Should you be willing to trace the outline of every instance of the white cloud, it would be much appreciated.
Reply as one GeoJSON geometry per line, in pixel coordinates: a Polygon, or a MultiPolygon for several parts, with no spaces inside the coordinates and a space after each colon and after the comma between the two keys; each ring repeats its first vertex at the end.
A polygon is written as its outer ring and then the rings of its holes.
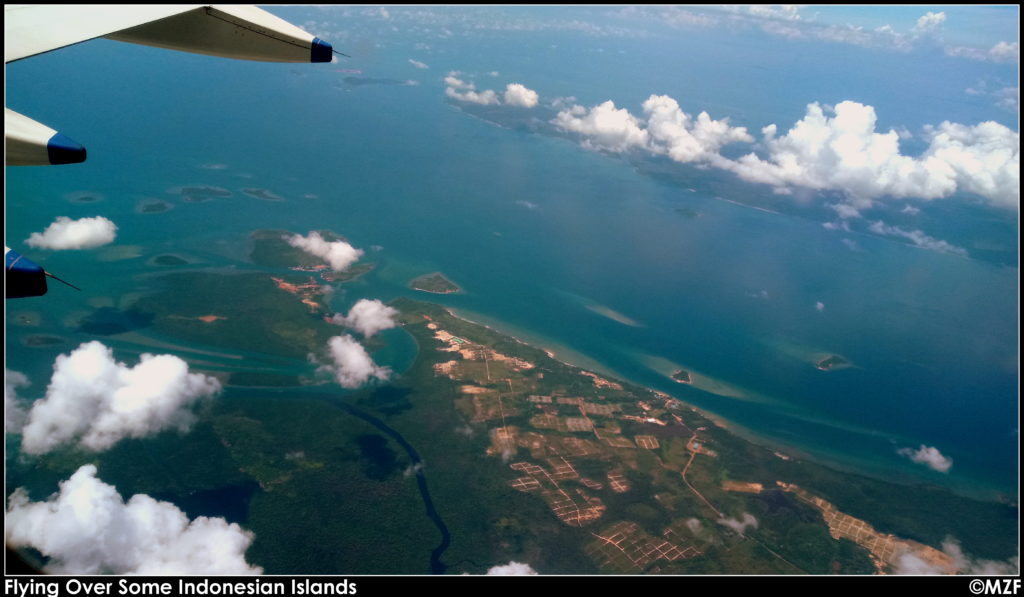
{"type": "Polygon", "coordinates": [[[740,535],[744,535],[747,527],[751,527],[756,530],[758,527],[758,521],[754,516],[744,511],[741,521],[731,517],[719,519],[716,522],[731,529],[740,535]]]}
{"type": "Polygon", "coordinates": [[[920,209],[909,204],[908,204],[903,207],[900,211],[900,213],[904,213],[910,215],[916,215],[920,213],[920,209]]]}
{"type": "Polygon", "coordinates": [[[504,102],[508,105],[530,108],[535,107],[538,103],[538,96],[537,92],[529,89],[518,83],[507,84],[504,94],[504,102]]]}
{"type": "Polygon", "coordinates": [[[377,366],[360,343],[347,334],[330,338],[328,342],[328,347],[333,364],[321,366],[320,370],[331,373],[342,387],[350,389],[358,388],[374,377],[385,382],[390,376],[391,372],[390,368],[377,366]]]}
{"type": "Polygon", "coordinates": [[[97,479],[95,465],[86,465],[60,484],[60,491],[44,502],[31,502],[26,491],[19,487],[10,497],[5,518],[5,539],[9,545],[34,548],[50,559],[44,571],[57,574],[230,575],[260,574],[262,570],[245,562],[244,555],[254,536],[234,523],[229,524],[222,518],[199,517],[190,521],[184,513],[172,504],[139,493],[125,502],[115,488],[97,479]]]}
{"type": "Polygon", "coordinates": [[[989,59],[998,62],[1015,62],[1019,61],[1019,42],[1008,43],[1004,41],[1000,41],[991,48],[988,52],[989,59]]]}
{"type": "Polygon", "coordinates": [[[358,260],[363,254],[362,249],[357,249],[345,241],[339,241],[327,242],[317,231],[311,231],[306,238],[298,234],[284,238],[291,246],[299,248],[308,253],[321,258],[335,271],[343,271],[358,260]]]}
{"type": "Polygon", "coordinates": [[[26,413],[20,404],[17,394],[17,388],[30,385],[28,378],[20,372],[5,369],[4,419],[5,423],[5,433],[16,433],[20,431],[24,423],[26,417],[26,413]]]}
{"type": "Polygon", "coordinates": [[[858,243],[852,239],[846,238],[842,239],[843,244],[847,246],[850,250],[855,251],[860,251],[862,250],[858,243]]]}
{"type": "Polygon", "coordinates": [[[931,145],[922,156],[923,162],[938,162],[934,167],[952,170],[955,183],[959,189],[986,197],[998,206],[1019,209],[1020,189],[1019,134],[996,122],[989,121],[970,126],[945,121],[939,125],[925,127],[925,134],[931,145]]]}
{"type": "Polygon", "coordinates": [[[486,90],[482,92],[476,92],[470,88],[462,92],[457,91],[455,87],[446,87],[445,94],[449,97],[458,101],[474,103],[485,105],[497,105],[501,103],[496,92],[492,90],[486,90]]]}
{"type": "Polygon", "coordinates": [[[22,432],[22,448],[25,453],[43,454],[65,443],[77,442],[83,448],[94,451],[105,450],[124,438],[140,438],[168,429],[187,430],[196,418],[189,408],[200,399],[217,394],[221,388],[220,383],[214,378],[188,371],[188,365],[177,356],[142,354],[138,365],[131,367],[114,360],[112,350],[98,341],[83,344],[69,354],[58,356],[54,364],[54,372],[44,398],[33,403],[22,432]]]}
{"type": "Polygon", "coordinates": [[[693,518],[689,518],[685,520],[686,527],[695,535],[700,535],[703,531],[703,526],[700,520],[693,518]]]}
{"type": "Polygon", "coordinates": [[[64,216],[60,216],[41,233],[32,233],[25,242],[33,247],[55,250],[90,249],[112,243],[116,236],[117,226],[110,220],[101,216],[73,220],[64,216]]]}
{"type": "Polygon", "coordinates": [[[412,59],[408,59],[408,62],[415,67],[419,69],[428,69],[429,67],[427,64],[417,60],[412,59]]]}
{"type": "Polygon", "coordinates": [[[486,575],[537,575],[538,573],[529,564],[510,561],[508,564],[495,566],[489,569],[486,573],[486,575]]]}
{"type": "Polygon", "coordinates": [[[1019,87],[1005,87],[995,93],[999,99],[996,105],[1011,112],[1015,112],[1019,111],[1019,87]]]}
{"type": "Polygon", "coordinates": [[[608,101],[588,109],[578,105],[560,111],[551,123],[560,129],[577,133],[584,136],[584,146],[611,151],[620,152],[635,148],[667,156],[678,162],[706,162],[719,159],[718,152],[722,146],[736,141],[754,142],[744,127],[730,127],[727,119],[713,121],[706,112],[701,112],[696,119],[681,110],[677,100],[665,95],[652,95],[642,104],[647,121],[636,118],[625,109],[617,109],[612,101],[608,101]]]}
{"type": "Polygon", "coordinates": [[[826,307],[824,303],[818,300],[815,304],[815,309],[819,312],[820,312],[824,311],[826,307]]]}
{"type": "Polygon", "coordinates": [[[475,84],[470,81],[465,81],[457,77],[462,74],[460,71],[449,71],[449,72],[444,79],[444,83],[448,86],[455,89],[475,90],[475,84]]]}
{"type": "Polygon", "coordinates": [[[911,30],[912,33],[918,35],[929,35],[937,33],[941,30],[946,18],[945,12],[934,13],[930,11],[918,19],[915,25],[911,30]]]}
{"type": "Polygon", "coordinates": [[[968,254],[966,250],[951,244],[946,241],[933,238],[929,236],[920,230],[907,231],[897,226],[890,226],[881,221],[876,221],[869,225],[869,230],[879,235],[894,236],[905,238],[909,240],[916,246],[923,248],[966,257],[968,254]]]}
{"type": "MultiPolygon", "coordinates": [[[[776,123],[762,127],[761,155],[751,152],[733,161],[718,152],[729,143],[752,143],[756,140],[742,127],[731,127],[728,118],[714,120],[704,111],[694,118],[682,110],[676,100],[666,95],[652,95],[643,103],[644,121],[610,100],[589,108],[570,103],[571,97],[552,100],[551,106],[560,111],[549,123],[559,130],[579,134],[585,147],[613,152],[640,150],[667,156],[681,163],[705,164],[732,172],[746,181],[771,185],[777,194],[791,194],[794,187],[842,192],[843,199],[830,205],[842,219],[858,218],[881,198],[915,198],[931,200],[962,192],[975,194],[1002,208],[1019,209],[1019,133],[991,120],[971,126],[946,121],[936,126],[924,126],[923,139],[929,147],[918,157],[901,154],[900,141],[914,137],[905,127],[876,132],[877,118],[874,107],[848,100],[833,106],[809,103],[804,116],[782,135],[776,123]]],[[[465,101],[500,104],[500,100],[490,89],[478,95],[473,86],[450,74],[446,79],[448,95],[465,101]]],[[[1007,107],[1019,104],[1019,88],[1006,87],[999,92],[1007,107]]],[[[511,94],[514,84],[505,93],[506,104],[514,104],[519,93],[511,94]]]]}
{"type": "Polygon", "coordinates": [[[379,300],[360,299],[350,310],[347,316],[336,314],[331,318],[331,322],[354,329],[367,338],[371,337],[381,330],[392,328],[397,325],[395,318],[399,314],[398,310],[384,304],[379,300]]]}
{"type": "Polygon", "coordinates": [[[926,446],[922,444],[919,449],[915,450],[908,447],[897,450],[897,453],[907,458],[916,463],[924,465],[938,472],[946,473],[951,469],[953,462],[950,458],[946,457],[935,447],[926,446]]]}
{"type": "Polygon", "coordinates": [[[404,469],[403,474],[403,478],[408,478],[414,475],[418,474],[423,470],[424,466],[424,462],[420,462],[413,465],[411,464],[404,469]]]}
{"type": "Polygon", "coordinates": [[[728,119],[712,120],[706,112],[701,112],[695,121],[687,114],[681,110],[676,100],[666,95],[652,95],[643,103],[643,109],[647,117],[647,130],[651,138],[651,147],[655,152],[668,154],[674,161],[681,162],[705,161],[726,144],[739,141],[752,143],[754,140],[743,127],[729,127],[728,119]]]}
{"type": "Polygon", "coordinates": [[[780,6],[764,5],[753,5],[748,7],[748,10],[751,15],[762,18],[782,20],[797,21],[803,19],[799,13],[801,7],[794,5],[784,5],[780,6]]]}
{"type": "MultiPolygon", "coordinates": [[[[1004,562],[988,560],[976,560],[966,555],[955,538],[949,537],[942,543],[942,552],[949,556],[957,574],[974,576],[1019,575],[1020,571],[1020,561],[1019,554],[1004,562]]],[[[904,553],[899,558],[894,570],[895,574],[912,575],[930,575],[949,574],[948,569],[921,558],[912,553],[904,553]]]]}
{"type": "Polygon", "coordinates": [[[609,100],[588,110],[578,105],[558,113],[552,124],[563,130],[574,132],[584,136],[584,146],[610,151],[621,152],[637,147],[642,148],[648,146],[649,134],[641,125],[639,121],[625,109],[616,109],[614,103],[609,100]]]}
{"type": "Polygon", "coordinates": [[[719,160],[716,165],[731,170],[745,180],[783,187],[793,185],[816,189],[831,189],[846,192],[848,208],[859,210],[871,206],[873,199],[885,196],[931,199],[948,196],[958,190],[976,193],[1003,207],[1017,207],[1019,203],[1019,134],[996,122],[985,122],[973,127],[947,122],[935,127],[925,127],[930,146],[919,159],[904,155],[899,152],[899,134],[894,130],[884,133],[875,133],[876,117],[873,107],[845,100],[834,107],[834,116],[827,115],[825,109],[817,103],[809,104],[805,117],[783,136],[777,137],[775,124],[763,128],[767,160],[750,153],[735,161],[719,160]]]}
{"type": "Polygon", "coordinates": [[[1019,62],[1019,42],[1010,42],[1000,41],[987,51],[976,47],[960,46],[948,46],[944,48],[945,52],[947,56],[961,57],[979,61],[988,61],[1002,63],[1019,62]]]}

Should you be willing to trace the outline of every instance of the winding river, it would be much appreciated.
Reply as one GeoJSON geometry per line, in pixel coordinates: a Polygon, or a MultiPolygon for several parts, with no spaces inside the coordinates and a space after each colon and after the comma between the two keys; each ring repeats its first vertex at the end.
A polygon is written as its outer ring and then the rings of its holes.
{"type": "Polygon", "coordinates": [[[431,552],[430,561],[430,569],[432,574],[444,574],[448,567],[440,558],[450,545],[451,540],[450,533],[434,506],[429,491],[426,478],[421,464],[422,460],[414,447],[410,444],[396,431],[379,419],[339,399],[332,399],[331,403],[348,413],[367,422],[396,441],[407,453],[415,468],[417,484],[426,510],[426,514],[440,531],[442,539],[440,544],[431,552]]]}

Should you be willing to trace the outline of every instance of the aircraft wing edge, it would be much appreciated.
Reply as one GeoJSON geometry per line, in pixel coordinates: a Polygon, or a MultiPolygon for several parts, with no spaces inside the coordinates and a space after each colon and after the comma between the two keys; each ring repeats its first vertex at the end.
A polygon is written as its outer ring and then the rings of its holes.
{"type": "Polygon", "coordinates": [[[4,6],[4,19],[5,64],[11,62],[104,36],[117,31],[196,9],[202,5],[144,5],[140,6],[94,5],[25,5],[21,6],[4,6]]]}
{"type": "Polygon", "coordinates": [[[334,56],[331,45],[260,8],[249,5],[222,5],[74,6],[35,5],[31,6],[5,6],[5,63],[101,37],[115,40],[196,53],[249,60],[284,62],[330,62],[334,56]]]}
{"type": "Polygon", "coordinates": [[[86,161],[86,148],[53,129],[43,124],[5,107],[5,165],[52,165],[79,163],[86,161]]]}

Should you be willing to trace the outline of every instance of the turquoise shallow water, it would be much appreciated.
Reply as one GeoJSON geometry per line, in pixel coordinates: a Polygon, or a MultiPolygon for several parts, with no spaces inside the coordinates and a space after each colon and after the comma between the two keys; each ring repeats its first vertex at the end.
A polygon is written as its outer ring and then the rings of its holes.
{"type": "MultiPolygon", "coordinates": [[[[56,287],[44,301],[8,304],[7,368],[26,372],[35,383],[23,395],[41,394],[54,356],[92,338],[65,325],[101,305],[123,306],[156,268],[145,261],[169,251],[211,266],[239,264],[249,232],[258,228],[333,229],[361,248],[379,267],[335,298],[339,310],[359,299],[417,295],[405,286],[413,276],[439,269],[467,291],[460,296],[419,295],[475,315],[590,367],[595,363],[639,383],[668,392],[726,419],[764,441],[874,475],[942,483],[970,492],[1015,494],[1018,481],[1017,268],[923,250],[876,237],[828,231],[813,219],[770,213],[729,202],[764,190],[738,183],[712,193],[700,190],[701,170],[684,171],[695,185],[658,182],[626,161],[581,149],[572,141],[497,127],[445,103],[440,84],[422,74],[420,86],[339,84],[344,74],[324,69],[217,61],[100,41],[11,66],[11,79],[36,83],[63,76],[78,83],[71,103],[50,98],[43,83],[12,88],[9,106],[33,104],[32,115],[88,142],[89,162],[64,169],[7,169],[7,238],[15,245],[59,216],[108,216],[120,226],[116,246],[81,252],[33,252],[41,263],[85,288],[80,295],[56,287]],[[938,474],[897,455],[898,448],[934,445],[955,462],[950,474],[938,474]],[[717,394],[674,383],[665,375],[679,365],[730,388],[717,394]],[[234,196],[186,204],[168,190],[192,184],[229,188],[234,196]],[[53,348],[23,348],[26,333],[59,334],[67,343],[53,348]],[[834,352],[855,366],[823,373],[813,363],[834,352]],[[165,199],[174,209],[160,214],[138,214],[137,205],[147,198],[165,199]],[[285,198],[283,202],[260,201],[242,193],[242,188],[265,188],[285,198]],[[12,316],[25,310],[42,314],[40,327],[14,325],[12,316]],[[103,195],[99,203],[72,202],[68,195],[84,191],[103,195]],[[118,65],[116,72],[94,72],[102,59],[118,65]],[[108,91],[116,85],[131,87],[138,96],[108,91]]],[[[415,349],[393,331],[377,360],[401,371],[415,349]]],[[[381,51],[366,72],[400,73],[406,54],[381,51]]]]}

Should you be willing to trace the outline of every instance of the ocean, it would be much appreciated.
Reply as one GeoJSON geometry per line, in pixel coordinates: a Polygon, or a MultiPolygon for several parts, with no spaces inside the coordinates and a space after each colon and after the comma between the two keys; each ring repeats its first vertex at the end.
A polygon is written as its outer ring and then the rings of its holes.
{"type": "MultiPolygon", "coordinates": [[[[792,124],[809,101],[871,100],[910,127],[938,121],[934,105],[921,114],[898,97],[875,98],[871,87],[820,96],[830,79],[823,74],[756,107],[680,48],[676,63],[631,71],[629,57],[652,51],[642,40],[582,40],[539,31],[513,60],[501,35],[475,52],[472,38],[424,58],[432,68],[421,72],[407,64],[413,43],[391,40],[347,64],[283,65],[226,61],[98,40],[8,66],[8,105],[81,141],[90,151],[86,164],[56,168],[8,168],[6,243],[83,289],[82,294],[54,284],[46,298],[7,303],[6,368],[26,373],[34,384],[20,395],[42,396],[54,357],[94,337],[76,329],[76,322],[99,307],[127,307],[147,277],[164,272],[148,259],[169,252],[211,267],[238,266],[252,230],[277,227],[299,233],[327,228],[344,236],[378,267],[334,297],[338,311],[360,299],[416,295],[555,351],[561,357],[672,394],[760,442],[851,470],[897,480],[934,483],[982,496],[1016,495],[1018,483],[1018,266],[918,248],[889,238],[828,230],[815,217],[755,209],[741,203],[771,190],[737,181],[705,185],[712,173],[681,165],[674,180],[653,177],[634,161],[581,148],[574,140],[497,126],[446,100],[440,79],[448,68],[477,73],[480,87],[520,81],[547,97],[575,93],[586,106],[611,98],[635,111],[649,93],[675,93],[686,111],[705,109],[756,129],[771,122],[792,124]],[[120,227],[114,245],[87,251],[49,252],[27,248],[23,240],[59,217],[104,215],[120,227]],[[407,289],[411,277],[439,270],[465,290],[464,294],[434,297],[407,289]],[[900,455],[898,449],[935,446],[955,463],[948,473],[935,472],[900,455]],[[174,191],[187,185],[227,188],[234,196],[190,204],[174,191]],[[675,383],[668,377],[676,367],[698,374],[705,389],[675,383]],[[842,355],[852,367],[822,372],[814,364],[832,353],[842,355]],[[24,337],[49,333],[66,341],[51,347],[25,347],[24,337]],[[173,206],[164,213],[140,213],[139,205],[157,198],[173,206]],[[241,192],[245,188],[268,189],[285,201],[263,201],[241,192]],[[21,325],[17,315],[37,316],[37,325],[21,325]],[[563,66],[578,65],[567,78],[563,66]],[[665,77],[687,69],[688,77],[665,77]]],[[[391,331],[376,359],[399,370],[408,365],[414,348],[391,331]]],[[[745,65],[751,84],[767,84],[776,56],[745,65]]],[[[722,61],[737,62],[752,49],[738,41],[724,47],[722,61]]],[[[1015,245],[1016,222],[1002,223],[996,242],[1015,245]]],[[[129,355],[139,350],[112,337],[100,339],[129,355]]],[[[975,210],[980,226],[998,214],[975,210]]]]}

